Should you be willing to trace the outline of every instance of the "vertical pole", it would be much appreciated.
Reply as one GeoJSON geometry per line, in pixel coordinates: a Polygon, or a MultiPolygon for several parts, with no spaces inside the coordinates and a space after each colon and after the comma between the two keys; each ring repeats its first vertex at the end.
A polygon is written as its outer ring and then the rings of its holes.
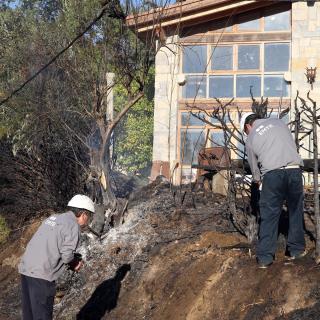
{"type": "MultiPolygon", "coordinates": [[[[107,89],[106,108],[106,117],[107,121],[112,122],[114,118],[114,94],[113,96],[114,90],[114,80],[115,74],[113,73],[107,73],[106,75],[107,89]]],[[[110,153],[110,161],[113,157],[115,145],[114,141],[113,140],[111,145],[110,143],[109,151],[110,153]]]]}
{"type": "Polygon", "coordinates": [[[319,257],[320,259],[320,220],[319,199],[318,174],[318,137],[317,133],[318,129],[317,124],[317,116],[316,112],[317,110],[315,101],[313,101],[313,111],[312,109],[313,115],[313,144],[314,166],[314,172],[313,176],[314,184],[314,208],[316,224],[316,255],[317,261],[319,257]]]}

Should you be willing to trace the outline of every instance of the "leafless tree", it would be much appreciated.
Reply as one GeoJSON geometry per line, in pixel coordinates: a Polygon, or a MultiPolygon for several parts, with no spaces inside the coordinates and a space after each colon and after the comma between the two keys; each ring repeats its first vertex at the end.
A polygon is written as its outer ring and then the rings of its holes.
{"type": "Polygon", "coordinates": [[[318,132],[320,124],[319,121],[320,117],[318,114],[320,108],[317,108],[317,102],[310,97],[310,90],[307,94],[307,100],[301,97],[298,91],[295,100],[295,135],[297,147],[306,151],[312,154],[313,158],[313,211],[315,228],[316,250],[315,254],[316,262],[320,264],[320,219],[319,196],[319,182],[318,178],[319,170],[319,163],[318,156],[319,158],[318,143],[318,132]],[[308,137],[312,139],[312,144],[306,146],[303,140],[308,137]],[[298,102],[300,102],[300,106],[298,108],[298,102]]]}
{"type": "MultiPolygon", "coordinates": [[[[227,198],[230,217],[237,229],[247,237],[250,242],[254,241],[257,238],[259,210],[258,202],[259,196],[259,191],[257,186],[251,184],[250,179],[247,178],[248,172],[248,165],[245,159],[245,152],[244,148],[245,144],[242,134],[239,130],[237,123],[230,117],[230,112],[236,110],[240,120],[243,112],[234,102],[234,98],[225,103],[218,99],[215,99],[216,105],[212,110],[200,109],[195,106],[189,106],[190,110],[199,110],[197,111],[190,111],[191,115],[201,120],[211,128],[221,130],[224,135],[224,143],[220,145],[227,150],[232,151],[238,159],[230,159],[230,165],[226,167],[213,164],[211,169],[217,172],[224,170],[228,170],[228,193],[227,198]]],[[[251,110],[262,118],[270,117],[273,109],[269,107],[268,99],[261,97],[260,102],[254,98],[251,91],[252,104],[251,110]]],[[[283,109],[280,102],[280,107],[279,118],[284,117],[288,112],[290,108],[283,109]]]]}

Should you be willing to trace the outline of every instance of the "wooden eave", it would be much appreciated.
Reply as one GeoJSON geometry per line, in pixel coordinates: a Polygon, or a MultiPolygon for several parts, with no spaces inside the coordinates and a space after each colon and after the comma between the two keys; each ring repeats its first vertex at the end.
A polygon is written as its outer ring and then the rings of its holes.
{"type": "Polygon", "coordinates": [[[247,11],[277,4],[279,4],[279,1],[251,0],[190,0],[188,1],[180,2],[164,8],[159,8],[135,15],[128,16],[126,20],[128,26],[135,29],[140,35],[154,29],[155,27],[168,28],[172,26],[183,25],[192,25],[229,16],[247,11]]]}

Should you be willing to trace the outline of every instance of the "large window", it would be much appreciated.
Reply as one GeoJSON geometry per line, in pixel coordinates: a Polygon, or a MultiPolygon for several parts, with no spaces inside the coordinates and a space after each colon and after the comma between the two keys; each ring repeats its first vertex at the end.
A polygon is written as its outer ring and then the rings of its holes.
{"type": "MultiPolygon", "coordinates": [[[[218,129],[214,129],[211,125],[192,115],[192,113],[187,111],[181,111],[180,114],[180,162],[185,165],[198,164],[198,155],[200,150],[205,147],[224,147],[225,145],[230,143],[230,139],[226,136],[224,132],[218,129]]],[[[198,113],[201,118],[205,119],[214,124],[217,123],[217,120],[202,112],[198,113]]],[[[236,111],[230,114],[232,120],[234,120],[237,115],[236,111]]],[[[227,125],[231,125],[229,121],[229,117],[226,115],[225,121],[227,125]]]]}
{"type": "MultiPolygon", "coordinates": [[[[272,98],[289,97],[290,93],[289,85],[284,79],[284,73],[290,70],[290,41],[278,40],[267,41],[260,37],[251,37],[250,40],[234,42],[219,42],[218,44],[184,45],[182,57],[182,71],[186,76],[186,84],[182,87],[181,98],[189,99],[232,98],[247,99],[251,97],[250,91],[256,97],[264,96],[272,98]]],[[[239,34],[277,33],[290,30],[290,10],[282,12],[277,12],[273,10],[260,13],[245,14],[236,17],[230,31],[239,34]]],[[[274,35],[271,39],[277,39],[274,35]]],[[[209,32],[216,32],[214,29],[209,32]]]]}
{"type": "MultiPolygon", "coordinates": [[[[250,107],[251,93],[256,99],[262,96],[271,98],[272,105],[279,102],[279,98],[290,98],[290,88],[289,83],[285,81],[285,73],[290,71],[291,43],[291,20],[290,5],[280,4],[261,10],[254,10],[231,17],[223,18],[188,28],[181,35],[181,72],[185,75],[186,83],[181,87],[180,96],[180,105],[178,127],[178,143],[177,157],[181,159],[181,177],[191,180],[195,177],[196,171],[190,168],[191,164],[197,164],[200,149],[227,145],[233,158],[243,157],[243,145],[234,138],[230,139],[225,133],[193,116],[186,110],[185,104],[193,105],[193,100],[198,100],[197,106],[206,108],[214,103],[213,98],[224,99],[236,98],[236,103],[243,109],[250,107]]],[[[230,112],[233,123],[238,123],[238,112],[231,108],[230,112]]],[[[213,124],[217,124],[217,120],[204,113],[199,113],[213,124]]],[[[279,117],[276,107],[269,117],[279,117]]],[[[228,127],[232,125],[226,116],[225,120],[228,127]]],[[[289,118],[284,116],[283,121],[287,122],[289,118]]]]}
{"type": "MultiPolygon", "coordinates": [[[[189,71],[186,77],[186,83],[182,90],[182,98],[189,99],[224,98],[250,98],[250,89],[254,97],[266,96],[265,97],[289,97],[289,85],[284,79],[284,73],[289,71],[290,61],[290,42],[263,42],[265,43],[247,44],[241,44],[214,46],[208,46],[209,55],[201,55],[202,59],[208,56],[209,61],[202,61],[196,65],[207,66],[204,72],[193,72],[189,71]]],[[[195,66],[188,66],[191,60],[184,55],[183,66],[183,70],[195,70],[195,66]]],[[[192,57],[193,61],[197,58],[192,57]]],[[[203,52],[203,45],[201,51],[203,52]]]]}

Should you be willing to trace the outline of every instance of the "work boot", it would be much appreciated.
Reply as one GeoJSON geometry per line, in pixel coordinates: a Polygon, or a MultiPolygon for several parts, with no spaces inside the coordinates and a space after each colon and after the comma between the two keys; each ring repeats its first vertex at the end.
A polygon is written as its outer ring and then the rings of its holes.
{"type": "Polygon", "coordinates": [[[273,262],[272,261],[267,263],[259,262],[261,261],[257,260],[258,268],[261,269],[266,269],[270,266],[271,266],[273,262]]]}
{"type": "Polygon", "coordinates": [[[304,251],[297,254],[293,255],[289,257],[287,257],[287,260],[291,261],[292,260],[296,260],[302,258],[307,255],[307,251],[305,249],[304,251]]]}

